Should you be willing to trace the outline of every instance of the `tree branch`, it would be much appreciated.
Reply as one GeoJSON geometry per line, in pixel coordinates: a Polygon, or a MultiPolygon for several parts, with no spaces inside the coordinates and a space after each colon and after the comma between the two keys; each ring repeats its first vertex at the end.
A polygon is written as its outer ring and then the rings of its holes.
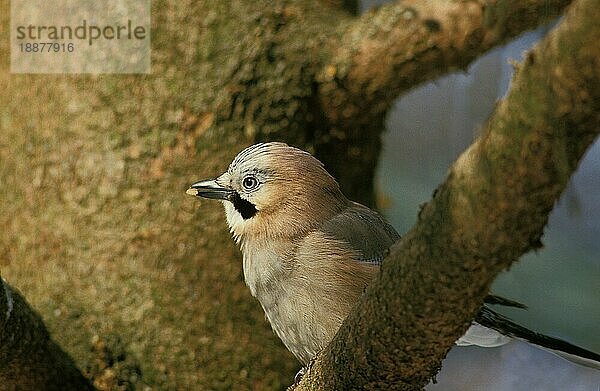
{"type": "Polygon", "coordinates": [[[471,62],[491,48],[502,44],[525,31],[535,28],[561,14],[569,0],[451,0],[440,1],[406,0],[386,5],[357,18],[345,18],[340,21],[337,35],[333,35],[325,49],[323,65],[317,73],[317,101],[323,124],[313,124],[317,155],[337,178],[344,192],[369,205],[373,205],[373,175],[381,147],[379,135],[383,129],[386,112],[398,95],[424,82],[434,79],[455,69],[466,68],[471,62]]]}
{"type": "Polygon", "coordinates": [[[19,293],[9,286],[0,277],[0,389],[8,390],[92,390],[91,385],[76,367],[72,359],[51,339],[40,317],[27,303],[19,293]]]}
{"type": "Polygon", "coordinates": [[[570,7],[564,21],[529,54],[515,76],[509,96],[500,103],[487,125],[484,133],[454,164],[445,183],[438,188],[433,199],[421,211],[417,224],[394,248],[383,264],[381,272],[329,346],[311,366],[297,389],[422,389],[440,368],[441,362],[455,341],[467,328],[480,307],[494,277],[528,251],[537,249],[549,214],[582,156],[600,131],[600,33],[600,6],[596,0],[580,0],[570,7]]]}
{"type": "Polygon", "coordinates": [[[452,70],[464,68],[479,56],[491,48],[501,44],[560,15],[569,0],[474,0],[437,1],[408,0],[384,6],[357,19],[341,24],[341,41],[333,42],[335,48],[332,62],[326,65],[320,76],[320,95],[327,115],[331,122],[344,124],[350,121],[370,121],[372,117],[384,113],[399,94],[426,81],[434,79],[452,70]]]}

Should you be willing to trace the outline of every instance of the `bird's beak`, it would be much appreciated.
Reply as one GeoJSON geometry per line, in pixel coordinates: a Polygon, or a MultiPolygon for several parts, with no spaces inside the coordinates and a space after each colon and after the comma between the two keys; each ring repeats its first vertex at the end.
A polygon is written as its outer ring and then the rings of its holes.
{"type": "Polygon", "coordinates": [[[204,180],[192,184],[186,193],[195,196],[202,197],[211,199],[230,200],[233,196],[235,192],[234,190],[224,187],[220,186],[215,180],[204,180]]]}

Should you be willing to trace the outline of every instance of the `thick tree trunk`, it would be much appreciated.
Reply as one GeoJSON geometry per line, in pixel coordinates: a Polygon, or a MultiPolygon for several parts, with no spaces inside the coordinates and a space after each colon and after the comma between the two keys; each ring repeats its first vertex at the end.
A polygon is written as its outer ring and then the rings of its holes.
{"type": "MultiPolygon", "coordinates": [[[[354,2],[297,0],[281,3],[246,1],[168,2],[152,1],[152,75],[9,75],[7,59],[0,64],[0,226],[0,266],[6,279],[23,291],[33,307],[39,310],[55,340],[61,344],[102,388],[131,384],[141,387],[218,389],[277,388],[287,385],[298,365],[272,333],[262,312],[243,284],[239,254],[229,237],[220,208],[212,203],[200,203],[183,193],[190,182],[219,173],[242,147],[258,140],[279,139],[316,152],[340,180],[345,192],[356,200],[372,203],[372,181],[385,112],[394,97],[416,84],[465,65],[490,48],[559,14],[567,1],[530,0],[524,4],[539,13],[522,13],[522,0],[457,2],[442,2],[438,9],[429,9],[430,2],[399,2],[357,18],[339,7],[354,2]],[[370,48],[382,59],[393,53],[385,67],[374,68],[369,76],[370,48]],[[453,17],[436,16],[448,11],[453,17]]],[[[8,27],[8,0],[0,1],[0,22],[8,27]]],[[[1,30],[0,51],[9,54],[7,29],[1,30]]]]}

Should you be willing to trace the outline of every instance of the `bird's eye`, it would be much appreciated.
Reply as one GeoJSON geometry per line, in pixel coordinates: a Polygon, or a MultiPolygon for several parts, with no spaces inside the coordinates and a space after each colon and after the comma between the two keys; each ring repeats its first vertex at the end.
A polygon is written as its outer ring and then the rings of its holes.
{"type": "Polygon", "coordinates": [[[259,183],[258,179],[256,177],[252,176],[246,176],[243,180],[242,184],[245,190],[252,190],[258,187],[259,183]]]}

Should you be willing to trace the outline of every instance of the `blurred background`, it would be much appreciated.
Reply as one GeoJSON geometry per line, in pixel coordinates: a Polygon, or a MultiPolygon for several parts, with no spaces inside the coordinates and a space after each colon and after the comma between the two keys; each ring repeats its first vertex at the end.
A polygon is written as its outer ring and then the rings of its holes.
{"type": "MultiPolygon", "coordinates": [[[[388,116],[376,183],[379,191],[379,203],[385,215],[401,234],[410,229],[416,220],[419,205],[429,200],[434,189],[443,181],[452,162],[473,142],[498,101],[507,92],[513,71],[512,61],[521,61],[522,55],[553,26],[547,26],[522,36],[505,46],[489,52],[477,61],[464,73],[452,74],[418,88],[399,98],[388,116]]],[[[528,310],[498,309],[503,313],[524,326],[568,341],[596,352],[600,349],[600,144],[596,142],[587,154],[552,214],[543,239],[544,247],[540,252],[528,254],[498,278],[493,287],[493,293],[527,304],[528,310]]],[[[522,343],[512,343],[502,348],[486,349],[471,347],[456,347],[446,360],[436,386],[429,386],[433,390],[600,390],[600,372],[571,364],[551,354],[522,343]]],[[[378,2],[363,1],[361,9],[365,11],[378,2]]]]}

